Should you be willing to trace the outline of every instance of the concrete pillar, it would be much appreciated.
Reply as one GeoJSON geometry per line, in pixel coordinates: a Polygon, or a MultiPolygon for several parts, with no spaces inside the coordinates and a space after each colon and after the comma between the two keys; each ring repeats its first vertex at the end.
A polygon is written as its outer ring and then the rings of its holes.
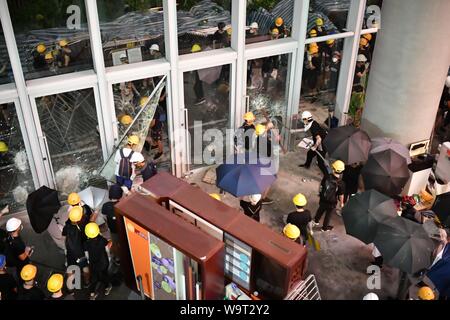
{"type": "Polygon", "coordinates": [[[429,139],[431,135],[440,99],[450,63],[450,0],[384,0],[381,15],[381,28],[378,32],[366,96],[366,102],[362,120],[362,128],[372,137],[386,136],[394,139],[406,145],[419,141],[429,139]]]}

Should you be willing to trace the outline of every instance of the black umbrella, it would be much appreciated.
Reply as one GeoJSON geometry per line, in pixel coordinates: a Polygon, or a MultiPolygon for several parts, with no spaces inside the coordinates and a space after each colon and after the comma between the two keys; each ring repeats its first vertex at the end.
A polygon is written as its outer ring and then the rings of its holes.
{"type": "Polygon", "coordinates": [[[370,137],[363,131],[350,125],[340,127],[331,129],[331,130],[324,140],[324,145],[331,158],[339,159],[348,164],[367,161],[371,145],[370,137]]]}
{"type": "Polygon", "coordinates": [[[371,148],[370,153],[375,153],[390,149],[396,152],[400,155],[404,157],[406,160],[408,165],[412,162],[411,159],[409,150],[402,144],[390,138],[382,137],[384,138],[375,138],[371,140],[372,144],[371,148]]]}
{"type": "Polygon", "coordinates": [[[26,203],[27,210],[29,217],[31,225],[36,233],[41,233],[47,229],[49,225],[54,214],[57,213],[60,207],[60,202],[58,198],[58,194],[56,190],[51,189],[45,186],[40,187],[40,188],[29,194],[26,203]]]}
{"type": "Polygon", "coordinates": [[[435,245],[421,224],[412,221],[401,217],[396,217],[391,219],[386,220],[378,226],[377,234],[374,240],[375,245],[382,255],[387,264],[409,274],[413,274],[430,267],[432,260],[432,255],[435,245]]]}
{"type": "Polygon", "coordinates": [[[409,178],[410,174],[405,158],[400,155],[391,149],[386,150],[374,154],[370,154],[367,162],[361,171],[365,187],[365,189],[374,189],[389,196],[395,196],[401,193],[402,190],[409,178]]]}
{"type": "Polygon", "coordinates": [[[444,193],[437,196],[433,206],[432,211],[436,213],[438,216],[442,224],[448,227],[450,227],[450,192],[446,192],[448,193],[444,193]]]}
{"type": "Polygon", "coordinates": [[[398,217],[394,200],[382,194],[375,190],[369,190],[351,197],[345,206],[342,211],[342,215],[344,222],[346,233],[366,243],[367,244],[372,243],[376,235],[379,224],[385,220],[391,218],[398,217]]]}

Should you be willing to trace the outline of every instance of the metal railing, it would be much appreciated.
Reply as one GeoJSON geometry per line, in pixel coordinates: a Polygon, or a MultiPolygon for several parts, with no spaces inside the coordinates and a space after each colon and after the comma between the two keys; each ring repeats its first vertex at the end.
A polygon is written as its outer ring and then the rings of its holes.
{"type": "Polygon", "coordinates": [[[293,288],[290,292],[285,298],[284,300],[321,300],[321,298],[319,290],[315,276],[311,273],[306,279],[299,282],[293,288]]]}

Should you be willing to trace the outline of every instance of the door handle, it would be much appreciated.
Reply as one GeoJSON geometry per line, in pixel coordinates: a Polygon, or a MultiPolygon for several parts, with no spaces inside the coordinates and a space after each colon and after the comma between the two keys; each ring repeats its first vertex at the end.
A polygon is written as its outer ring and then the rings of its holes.
{"type": "Polygon", "coordinates": [[[141,296],[141,300],[145,300],[146,299],[145,294],[143,289],[143,285],[142,276],[140,275],[139,274],[136,278],[136,279],[138,282],[139,286],[138,290],[139,290],[141,296]]]}
{"type": "Polygon", "coordinates": [[[44,144],[45,148],[45,155],[43,158],[44,161],[48,161],[49,166],[50,170],[51,177],[53,184],[54,189],[57,189],[56,179],[54,173],[53,167],[49,151],[48,142],[45,133],[43,133],[43,135],[41,138],[44,144]]]}

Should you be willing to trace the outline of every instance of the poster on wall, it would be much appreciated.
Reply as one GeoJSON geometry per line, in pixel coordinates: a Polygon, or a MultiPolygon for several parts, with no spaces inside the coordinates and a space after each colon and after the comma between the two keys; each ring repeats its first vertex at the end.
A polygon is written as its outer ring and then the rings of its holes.
{"type": "Polygon", "coordinates": [[[173,247],[168,244],[154,235],[150,233],[150,248],[152,272],[153,287],[155,300],[176,300],[177,296],[176,277],[175,273],[174,252],[173,247]]]}

